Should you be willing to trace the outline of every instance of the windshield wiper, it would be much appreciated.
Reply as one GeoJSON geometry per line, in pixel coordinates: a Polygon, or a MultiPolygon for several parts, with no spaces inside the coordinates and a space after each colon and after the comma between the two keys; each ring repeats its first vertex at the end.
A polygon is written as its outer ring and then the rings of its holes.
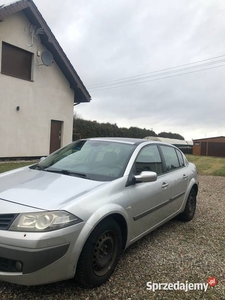
{"type": "Polygon", "coordinates": [[[87,176],[86,174],[79,173],[67,170],[59,169],[46,169],[44,170],[49,172],[56,173],[72,176],[78,176],[84,178],[88,177],[87,176]]]}
{"type": "Polygon", "coordinates": [[[30,167],[30,169],[40,170],[45,171],[45,167],[44,169],[40,164],[36,164],[36,165],[30,167]]]}

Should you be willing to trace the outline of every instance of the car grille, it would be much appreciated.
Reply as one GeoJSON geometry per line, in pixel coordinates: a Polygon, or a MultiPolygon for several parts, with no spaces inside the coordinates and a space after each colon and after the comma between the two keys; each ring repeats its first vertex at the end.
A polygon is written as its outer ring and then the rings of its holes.
{"type": "Polygon", "coordinates": [[[0,214],[0,230],[8,230],[10,226],[15,219],[18,215],[19,214],[0,214]]]}

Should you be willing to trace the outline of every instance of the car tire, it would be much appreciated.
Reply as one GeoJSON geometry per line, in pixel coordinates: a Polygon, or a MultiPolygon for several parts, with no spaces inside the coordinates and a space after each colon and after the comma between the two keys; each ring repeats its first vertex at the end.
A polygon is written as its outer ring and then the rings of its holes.
{"type": "Polygon", "coordinates": [[[75,279],[83,286],[88,288],[92,287],[96,287],[101,285],[107,281],[113,272],[117,264],[122,248],[122,235],[121,230],[118,224],[115,220],[109,218],[99,223],[92,232],[86,242],[83,248],[80,256],[78,261],[76,275],[75,279]]]}
{"type": "Polygon", "coordinates": [[[195,214],[196,206],[196,192],[193,188],[190,192],[190,193],[187,200],[184,212],[179,215],[178,218],[182,221],[187,222],[192,220],[195,214]]]}

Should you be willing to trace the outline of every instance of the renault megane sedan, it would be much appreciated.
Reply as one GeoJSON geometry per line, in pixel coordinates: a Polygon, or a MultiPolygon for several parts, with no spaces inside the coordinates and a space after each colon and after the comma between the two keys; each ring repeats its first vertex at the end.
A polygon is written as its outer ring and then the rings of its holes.
{"type": "Polygon", "coordinates": [[[184,221],[190,221],[194,217],[196,206],[196,198],[198,191],[198,182],[196,168],[193,164],[188,162],[186,158],[178,148],[168,144],[140,139],[116,138],[91,138],[76,141],[50,155],[36,164],[0,174],[0,280],[23,285],[39,285],[68,279],[73,277],[85,287],[95,287],[105,283],[116,267],[121,251],[167,221],[177,216],[184,221]]]}

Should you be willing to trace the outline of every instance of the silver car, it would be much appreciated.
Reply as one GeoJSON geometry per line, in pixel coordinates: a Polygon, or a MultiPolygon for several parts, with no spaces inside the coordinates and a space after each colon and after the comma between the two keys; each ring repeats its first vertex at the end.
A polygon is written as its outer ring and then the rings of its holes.
{"type": "Polygon", "coordinates": [[[116,267],[121,251],[167,221],[177,216],[184,221],[189,221],[194,217],[196,206],[196,196],[198,192],[198,179],[195,165],[189,163],[181,151],[174,146],[158,142],[139,139],[113,138],[95,138],[79,140],[55,152],[37,164],[0,174],[0,280],[23,285],[38,285],[74,278],[85,287],[95,287],[105,283],[116,267]]]}

